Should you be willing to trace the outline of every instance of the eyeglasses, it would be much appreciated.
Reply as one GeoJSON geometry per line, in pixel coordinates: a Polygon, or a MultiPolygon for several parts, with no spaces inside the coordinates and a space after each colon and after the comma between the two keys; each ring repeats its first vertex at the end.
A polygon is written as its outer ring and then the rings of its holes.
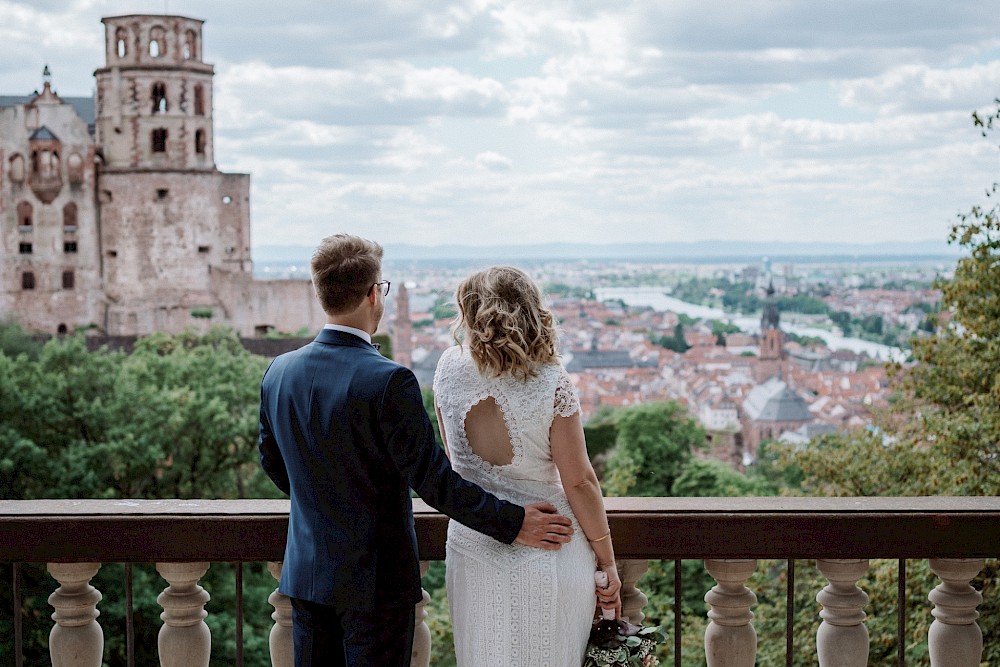
{"type": "Polygon", "coordinates": [[[387,280],[383,280],[373,284],[373,287],[380,286],[384,286],[384,290],[379,290],[382,291],[383,296],[387,296],[390,290],[391,282],[387,280]]]}

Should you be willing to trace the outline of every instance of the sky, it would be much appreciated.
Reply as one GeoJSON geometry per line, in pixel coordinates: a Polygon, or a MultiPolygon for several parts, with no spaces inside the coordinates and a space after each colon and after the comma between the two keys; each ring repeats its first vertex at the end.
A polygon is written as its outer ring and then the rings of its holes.
{"type": "Polygon", "coordinates": [[[349,232],[391,244],[680,243],[706,240],[886,243],[945,239],[958,214],[987,201],[984,192],[999,176],[998,137],[982,138],[970,113],[994,111],[1000,94],[1000,15],[995,0],[744,0],[736,3],[695,0],[338,0],[328,3],[292,0],[0,0],[0,95],[26,94],[40,88],[42,67],[49,64],[54,88],[61,95],[93,95],[93,70],[104,65],[102,16],[161,12],[204,19],[203,59],[215,66],[215,159],[220,170],[251,173],[252,245],[314,244],[329,233],[349,232]]]}

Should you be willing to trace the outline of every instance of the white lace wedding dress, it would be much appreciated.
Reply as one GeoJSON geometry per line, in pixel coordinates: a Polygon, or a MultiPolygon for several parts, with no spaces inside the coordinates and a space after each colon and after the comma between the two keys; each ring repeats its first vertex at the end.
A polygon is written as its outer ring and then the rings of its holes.
{"type": "Polygon", "coordinates": [[[557,552],[504,544],[453,521],[449,524],[446,555],[446,583],[459,667],[577,667],[581,665],[596,604],[594,580],[595,556],[568,504],[550,449],[549,432],[554,415],[572,416],[580,407],[573,383],[559,364],[545,366],[537,377],[522,381],[509,377],[483,378],[466,350],[453,346],[442,355],[435,373],[434,390],[453,467],[458,473],[499,497],[523,505],[548,500],[573,521],[574,537],[557,552]],[[513,457],[508,465],[494,465],[480,457],[471,449],[466,433],[466,418],[473,406],[491,398],[500,407],[510,440],[513,457]]]}

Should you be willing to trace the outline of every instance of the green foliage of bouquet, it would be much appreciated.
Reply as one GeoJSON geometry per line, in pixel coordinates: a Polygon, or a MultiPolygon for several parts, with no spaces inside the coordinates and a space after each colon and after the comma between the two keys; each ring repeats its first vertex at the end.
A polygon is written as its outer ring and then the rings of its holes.
{"type": "Polygon", "coordinates": [[[641,627],[622,620],[605,619],[597,622],[592,628],[582,667],[652,667],[660,664],[653,652],[656,645],[667,639],[666,632],[660,627],[641,627]]]}

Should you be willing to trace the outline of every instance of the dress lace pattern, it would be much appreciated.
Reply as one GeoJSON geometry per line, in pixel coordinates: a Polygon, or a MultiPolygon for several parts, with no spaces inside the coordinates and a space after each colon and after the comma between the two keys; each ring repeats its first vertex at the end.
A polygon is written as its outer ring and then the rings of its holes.
{"type": "Polygon", "coordinates": [[[457,472],[500,497],[522,505],[547,500],[574,522],[574,540],[555,552],[501,543],[453,521],[449,525],[446,560],[448,593],[459,667],[563,667],[581,665],[595,605],[593,579],[594,555],[572,513],[551,456],[549,432],[554,416],[570,416],[580,409],[575,386],[559,364],[544,366],[538,376],[522,382],[509,377],[489,378],[481,376],[468,352],[456,347],[446,351],[439,362],[433,384],[453,467],[457,472]],[[475,404],[488,398],[494,399],[502,412],[514,455],[509,465],[494,465],[478,456],[470,447],[464,425],[466,416],[475,404]]]}

